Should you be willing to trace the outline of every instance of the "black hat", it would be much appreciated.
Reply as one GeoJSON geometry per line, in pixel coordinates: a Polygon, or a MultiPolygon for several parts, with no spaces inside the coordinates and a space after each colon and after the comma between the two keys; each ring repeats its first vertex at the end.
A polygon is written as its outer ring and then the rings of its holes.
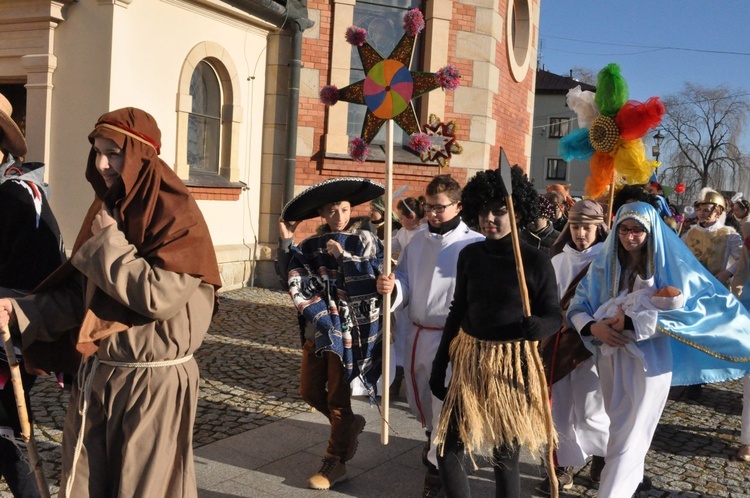
{"type": "Polygon", "coordinates": [[[281,216],[286,222],[299,221],[319,217],[318,209],[329,203],[347,201],[354,206],[370,201],[385,194],[385,189],[383,185],[365,178],[352,177],[330,179],[308,188],[295,197],[282,209],[281,216]]]}

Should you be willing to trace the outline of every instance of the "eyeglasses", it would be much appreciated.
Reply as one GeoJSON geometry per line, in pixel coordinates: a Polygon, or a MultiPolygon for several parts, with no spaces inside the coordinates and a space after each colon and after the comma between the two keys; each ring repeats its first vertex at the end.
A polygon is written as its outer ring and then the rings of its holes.
{"type": "Polygon", "coordinates": [[[446,208],[457,203],[456,202],[452,202],[446,205],[436,204],[431,204],[423,203],[422,206],[425,212],[433,212],[436,214],[440,214],[444,213],[446,208]]]}
{"type": "Polygon", "coordinates": [[[637,237],[643,235],[647,231],[642,227],[634,227],[630,228],[624,225],[618,225],[618,233],[621,235],[627,235],[630,233],[637,237]]]}

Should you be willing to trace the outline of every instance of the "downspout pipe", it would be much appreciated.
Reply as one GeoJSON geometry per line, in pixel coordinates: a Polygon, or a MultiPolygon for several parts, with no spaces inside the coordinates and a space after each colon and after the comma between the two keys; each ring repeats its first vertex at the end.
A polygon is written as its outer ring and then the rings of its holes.
{"type": "Polygon", "coordinates": [[[302,63],[302,50],[303,30],[297,22],[292,22],[292,55],[289,63],[290,67],[286,140],[284,186],[282,206],[289,202],[294,196],[296,165],[297,133],[298,126],[299,104],[300,78],[302,63]]]}
{"type": "Polygon", "coordinates": [[[294,197],[294,189],[296,166],[297,133],[298,127],[300,78],[302,63],[302,53],[303,31],[315,24],[307,16],[307,0],[222,0],[227,3],[233,5],[276,25],[283,29],[289,29],[292,33],[292,55],[289,64],[290,69],[288,93],[288,107],[286,133],[286,142],[284,176],[283,206],[294,197]]]}

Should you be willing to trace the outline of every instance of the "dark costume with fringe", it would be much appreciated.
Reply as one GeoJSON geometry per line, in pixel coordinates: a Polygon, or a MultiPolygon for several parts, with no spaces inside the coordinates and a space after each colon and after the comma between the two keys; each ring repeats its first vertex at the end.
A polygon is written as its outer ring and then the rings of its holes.
{"type": "Polygon", "coordinates": [[[463,496],[469,489],[463,490],[460,477],[462,470],[459,454],[462,450],[471,456],[492,454],[497,480],[498,496],[517,496],[519,491],[518,454],[520,446],[526,446],[534,453],[538,453],[544,445],[556,441],[546,409],[546,381],[536,342],[554,333],[561,326],[561,310],[558,303],[554,271],[546,254],[522,242],[521,249],[532,312],[532,317],[523,318],[519,286],[516,275],[512,241],[509,235],[499,240],[487,240],[469,245],[459,254],[456,289],[441,344],[435,359],[431,386],[436,396],[445,396],[445,401],[437,433],[441,478],[449,496],[463,496]],[[447,367],[449,356],[453,367],[453,376],[447,392],[440,392],[440,377],[447,367]]]}

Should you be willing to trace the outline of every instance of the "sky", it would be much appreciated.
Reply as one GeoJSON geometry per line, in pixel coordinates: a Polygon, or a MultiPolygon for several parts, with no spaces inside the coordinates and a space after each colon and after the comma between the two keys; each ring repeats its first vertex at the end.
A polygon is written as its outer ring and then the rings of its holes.
{"type": "MultiPolygon", "coordinates": [[[[750,0],[628,0],[616,2],[609,0],[541,0],[540,27],[540,61],[548,71],[566,76],[573,67],[585,67],[595,73],[610,62],[618,63],[629,86],[631,99],[644,101],[653,96],[663,97],[679,92],[686,81],[711,88],[724,84],[738,94],[750,93],[750,0]]],[[[746,130],[741,144],[750,149],[749,134],[746,130]]]]}

